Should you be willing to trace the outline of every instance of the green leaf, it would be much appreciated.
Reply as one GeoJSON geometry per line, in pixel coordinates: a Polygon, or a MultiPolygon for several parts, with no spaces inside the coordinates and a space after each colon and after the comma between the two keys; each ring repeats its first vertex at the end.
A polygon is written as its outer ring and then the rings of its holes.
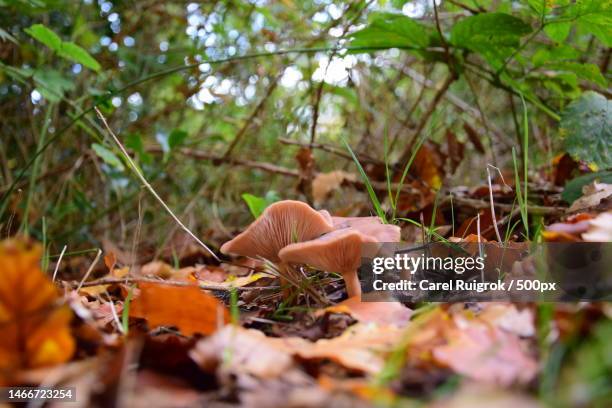
{"type": "Polygon", "coordinates": [[[112,151],[101,145],[94,143],[91,147],[98,156],[106,163],[110,166],[122,171],[125,169],[122,162],[112,151]]]}
{"type": "Polygon", "coordinates": [[[254,218],[258,218],[269,205],[278,200],[278,196],[273,192],[268,192],[265,197],[260,197],[247,193],[242,194],[242,198],[246,203],[250,211],[254,218]]]}
{"type": "Polygon", "coordinates": [[[593,82],[603,87],[607,87],[607,82],[600,70],[598,66],[594,64],[583,64],[576,62],[560,62],[546,66],[559,71],[567,71],[575,73],[579,78],[593,82]]]}
{"type": "Polygon", "coordinates": [[[607,169],[612,167],[612,155],[609,150],[612,145],[612,104],[603,95],[590,91],[585,93],[578,99],[569,104],[561,115],[560,132],[564,139],[566,151],[576,160],[582,160],[596,165],[598,169],[607,169]]]}
{"type": "Polygon", "coordinates": [[[59,36],[51,30],[41,24],[35,24],[24,30],[25,32],[38,41],[44,44],[51,49],[55,51],[60,51],[62,44],[62,42],[59,36]]]}
{"type": "Polygon", "coordinates": [[[524,22],[518,18],[504,13],[484,13],[465,18],[453,26],[451,33],[451,37],[453,44],[461,47],[470,48],[475,44],[479,45],[502,45],[515,47],[519,45],[519,38],[531,32],[531,28],[524,22]]]}
{"type": "Polygon", "coordinates": [[[548,36],[550,38],[554,41],[559,43],[564,41],[568,36],[571,29],[572,24],[569,22],[558,22],[549,24],[544,27],[544,31],[548,36]]]}
{"type": "Polygon", "coordinates": [[[182,145],[189,134],[185,131],[177,129],[174,129],[170,134],[168,138],[168,145],[171,150],[178,146],[182,145]]]}
{"type": "Polygon", "coordinates": [[[586,185],[596,181],[603,183],[612,184],[612,171],[603,171],[601,172],[591,173],[577,177],[567,183],[560,197],[565,201],[570,204],[572,203],[583,195],[582,188],[586,185]]]}
{"type": "Polygon", "coordinates": [[[584,30],[591,33],[601,41],[606,47],[612,47],[612,0],[583,0],[576,3],[573,11],[578,19],[578,25],[584,30]]]}
{"type": "Polygon", "coordinates": [[[99,71],[101,67],[99,63],[85,50],[79,46],[71,42],[63,42],[60,49],[58,54],[62,57],[73,61],[82,64],[82,65],[95,71],[99,71]]]}
{"type": "Polygon", "coordinates": [[[138,156],[142,163],[147,164],[152,164],[152,156],[145,152],[143,143],[140,134],[136,133],[131,133],[127,135],[125,143],[126,147],[132,149],[138,156]]]}
{"type": "Polygon", "coordinates": [[[373,17],[367,27],[352,34],[351,47],[370,47],[376,49],[401,48],[424,48],[428,46],[429,42],[429,36],[425,27],[408,17],[400,14],[386,13],[373,13],[373,17]]]}
{"type": "Polygon", "coordinates": [[[501,65],[506,57],[519,47],[521,37],[531,32],[530,26],[518,18],[508,14],[502,13],[483,13],[477,15],[471,16],[461,20],[452,27],[451,34],[451,41],[454,46],[468,49],[481,54],[495,67],[501,65]]]}
{"type": "Polygon", "coordinates": [[[99,63],[84,49],[72,42],[63,42],[57,34],[41,24],[36,24],[25,29],[25,32],[54,51],[57,52],[60,57],[82,64],[82,65],[95,71],[99,71],[101,67],[99,63]]]}
{"type": "Polygon", "coordinates": [[[44,98],[52,102],[59,102],[63,97],[66,92],[74,89],[75,85],[73,81],[65,77],[58,71],[50,69],[40,69],[34,72],[33,78],[38,85],[37,89],[44,98]]]}

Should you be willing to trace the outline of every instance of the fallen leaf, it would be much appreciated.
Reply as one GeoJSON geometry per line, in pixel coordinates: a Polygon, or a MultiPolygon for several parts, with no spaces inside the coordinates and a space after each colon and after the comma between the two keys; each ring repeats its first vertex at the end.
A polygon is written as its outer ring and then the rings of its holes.
{"type": "Polygon", "coordinates": [[[527,308],[520,310],[513,303],[486,303],[484,309],[479,315],[479,319],[486,321],[508,332],[516,334],[522,337],[530,337],[535,335],[535,326],[534,324],[535,318],[532,310],[527,308]]]}
{"type": "Polygon", "coordinates": [[[344,301],[316,312],[317,316],[326,313],[345,313],[351,316],[358,321],[368,323],[375,323],[383,325],[389,324],[401,327],[406,325],[409,321],[412,314],[412,311],[399,302],[362,302],[355,296],[344,301]]]}
{"type": "Polygon", "coordinates": [[[569,209],[566,211],[571,212],[575,212],[597,206],[605,199],[612,196],[612,184],[600,183],[594,182],[583,187],[583,196],[573,202],[569,209]]]}
{"type": "Polygon", "coordinates": [[[586,232],[582,234],[582,238],[586,241],[591,242],[612,242],[612,212],[607,212],[599,215],[595,218],[587,222],[589,223],[588,228],[586,232]]]}
{"type": "Polygon", "coordinates": [[[572,176],[579,166],[579,163],[574,160],[568,153],[564,153],[555,157],[552,162],[554,170],[554,184],[557,186],[564,186],[572,177],[572,176]]]}
{"type": "Polygon", "coordinates": [[[199,341],[190,353],[190,356],[203,370],[213,372],[218,369],[234,374],[248,374],[263,378],[274,378],[280,376],[293,365],[290,342],[282,338],[274,338],[266,337],[262,332],[252,329],[245,329],[238,326],[228,325],[209,337],[199,341]]]}
{"type": "Polygon", "coordinates": [[[210,281],[198,279],[199,285],[206,286],[215,286],[220,288],[224,288],[241,287],[248,285],[266,276],[270,276],[263,273],[255,273],[248,276],[238,277],[231,275],[224,281],[220,282],[210,281]]]}
{"type": "Polygon", "coordinates": [[[130,316],[146,319],[150,329],[159,326],[171,326],[176,327],[185,335],[189,336],[197,333],[210,334],[229,321],[229,314],[224,305],[213,296],[205,292],[196,286],[180,287],[154,283],[143,282],[139,284],[140,295],[132,301],[129,312],[130,316]]]}
{"type": "Polygon", "coordinates": [[[204,369],[211,369],[222,363],[226,364],[225,369],[240,373],[247,373],[268,378],[280,375],[292,365],[291,356],[298,357],[302,360],[330,360],[349,369],[374,375],[383,368],[385,363],[385,354],[390,352],[401,339],[402,330],[394,326],[386,326],[358,323],[348,328],[342,335],[329,339],[320,339],[313,343],[300,337],[287,337],[279,338],[267,337],[258,330],[228,326],[209,337],[198,342],[191,355],[204,369]],[[219,359],[224,355],[229,357],[224,362],[219,359]]]}
{"type": "Polygon", "coordinates": [[[331,192],[339,188],[345,180],[355,181],[355,175],[341,170],[338,170],[327,173],[320,173],[312,180],[312,193],[315,204],[323,203],[331,192]]]}
{"type": "Polygon", "coordinates": [[[463,159],[464,155],[465,145],[458,140],[454,132],[449,129],[446,130],[447,153],[449,160],[450,171],[452,175],[457,169],[463,159]]]}
{"type": "Polygon", "coordinates": [[[464,130],[470,141],[474,146],[479,153],[484,154],[485,150],[484,146],[480,140],[480,137],[475,129],[470,125],[466,122],[464,122],[463,126],[464,130]]]}
{"type": "Polygon", "coordinates": [[[528,408],[537,408],[544,407],[537,400],[530,396],[523,394],[516,390],[506,390],[493,386],[485,384],[480,384],[471,382],[463,385],[456,393],[442,396],[428,406],[431,408],[487,408],[491,407],[502,408],[513,408],[517,407],[528,408]]]}
{"type": "Polygon", "coordinates": [[[444,154],[442,153],[438,144],[430,141],[427,141],[422,144],[414,158],[410,171],[417,179],[421,180],[434,190],[438,190],[442,185],[442,181],[444,177],[444,165],[446,158],[444,154]]]}
{"type": "Polygon", "coordinates": [[[347,368],[373,375],[381,371],[385,364],[385,354],[391,352],[401,340],[403,331],[395,326],[358,323],[351,326],[340,336],[330,339],[322,339],[305,346],[296,341],[294,353],[303,359],[327,359],[335,362],[347,368]]]}
{"type": "Polygon", "coordinates": [[[60,304],[56,288],[40,268],[41,247],[38,245],[19,240],[7,240],[0,243],[0,269],[2,276],[0,283],[0,325],[2,332],[0,339],[0,384],[3,373],[12,374],[16,369],[39,367],[61,363],[69,360],[75,349],[75,343],[70,331],[69,324],[72,318],[71,309],[66,305],[60,304]]]}
{"type": "Polygon", "coordinates": [[[455,326],[446,332],[447,344],[433,348],[432,355],[436,361],[451,368],[456,372],[480,382],[499,384],[507,386],[516,383],[527,383],[536,375],[538,366],[535,360],[524,351],[521,342],[517,337],[494,326],[487,325],[476,319],[469,320],[463,319],[456,322],[455,326]]]}

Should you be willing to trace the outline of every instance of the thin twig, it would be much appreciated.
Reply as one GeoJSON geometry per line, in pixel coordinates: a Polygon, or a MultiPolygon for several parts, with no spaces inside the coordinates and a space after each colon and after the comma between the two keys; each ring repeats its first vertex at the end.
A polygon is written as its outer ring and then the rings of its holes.
{"type": "Polygon", "coordinates": [[[60,254],[53,273],[52,277],[52,281],[54,282],[56,278],[62,259],[67,248],[67,244],[66,246],[65,244],[60,254]]]}
{"type": "Polygon", "coordinates": [[[76,289],[78,291],[84,284],[86,280],[89,276],[93,270],[95,266],[99,260],[102,253],[102,249],[98,249],[96,256],[80,282],[76,289]]]}
{"type": "Polygon", "coordinates": [[[489,190],[490,208],[492,219],[493,225],[496,235],[498,242],[502,242],[501,236],[497,226],[497,220],[495,212],[493,194],[491,176],[488,165],[486,168],[487,173],[487,177],[489,190]]]}
{"type": "MultiPolygon", "coordinates": [[[[175,151],[186,156],[212,161],[216,165],[223,163],[260,169],[260,170],[276,174],[292,177],[299,178],[300,174],[297,170],[275,165],[270,163],[253,161],[231,157],[225,158],[204,151],[187,148],[181,148],[175,151]]],[[[345,178],[344,183],[360,189],[365,188],[365,183],[356,177],[352,179],[345,178]]],[[[371,184],[375,190],[387,192],[388,187],[386,182],[380,182],[372,181],[371,184]]],[[[401,191],[414,194],[421,191],[408,185],[401,185],[401,191]]],[[[160,147],[154,146],[146,149],[150,153],[162,153],[163,151],[160,147]]],[[[398,183],[392,184],[393,189],[397,189],[398,183]]],[[[319,173],[314,172],[313,177],[319,173]]]]}
{"type": "Polygon", "coordinates": [[[224,157],[229,158],[234,149],[239,143],[254,120],[259,114],[262,111],[265,104],[273,92],[276,88],[282,75],[282,69],[281,74],[277,75],[270,86],[255,108],[249,116],[245,121],[243,125],[238,132],[228,148],[224,154],[224,157]]]}
{"type": "MultiPolygon", "coordinates": [[[[346,159],[352,161],[352,156],[348,154],[336,147],[328,144],[318,143],[306,143],[290,139],[282,138],[278,138],[278,141],[283,144],[300,146],[303,147],[308,147],[321,150],[335,155],[346,159]]],[[[360,154],[356,156],[358,156],[360,163],[371,163],[373,164],[384,165],[384,162],[366,155],[360,154]]]]}
{"type": "MultiPolygon", "coordinates": [[[[529,213],[539,215],[557,215],[565,213],[566,209],[565,207],[542,206],[532,205],[527,205],[526,208],[529,213]]],[[[490,207],[489,202],[478,199],[474,199],[463,197],[453,196],[453,202],[460,205],[464,205],[479,209],[485,209],[490,207]]],[[[512,205],[503,203],[495,203],[495,207],[510,211],[512,210],[512,205]]],[[[448,199],[444,199],[444,204],[448,203],[448,199]]]]}
{"type": "Polygon", "coordinates": [[[402,164],[407,162],[411,155],[413,146],[418,139],[420,135],[439,102],[450,86],[455,79],[454,75],[450,74],[435,94],[427,109],[422,116],[416,128],[410,141],[404,149],[402,154],[397,162],[402,164]]]}
{"type": "Polygon", "coordinates": [[[181,221],[166,204],[163,200],[152,187],[142,174],[127,152],[125,148],[111,129],[108,124],[105,118],[96,106],[95,110],[106,129],[120,149],[129,165],[139,178],[142,183],[157,200],[179,226],[212,256],[215,260],[220,261],[216,254],[205,244],[188,228],[181,221]]]}
{"type": "Polygon", "coordinates": [[[86,287],[102,285],[137,283],[141,282],[161,284],[172,286],[189,287],[194,286],[208,290],[214,290],[229,291],[233,289],[240,291],[265,290],[279,289],[280,287],[275,285],[269,286],[234,287],[220,285],[196,284],[184,281],[166,280],[143,277],[131,277],[127,278],[103,278],[93,281],[83,283],[80,287],[86,287]]]}

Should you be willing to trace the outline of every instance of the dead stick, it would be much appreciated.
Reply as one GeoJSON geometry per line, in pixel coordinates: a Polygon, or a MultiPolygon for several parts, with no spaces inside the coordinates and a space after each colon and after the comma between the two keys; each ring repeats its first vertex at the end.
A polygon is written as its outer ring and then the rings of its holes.
{"type": "MultiPolygon", "coordinates": [[[[169,280],[163,280],[154,278],[138,277],[126,277],[124,278],[103,278],[93,281],[83,283],[80,287],[88,287],[102,285],[107,285],[125,283],[136,283],[141,282],[161,284],[184,287],[196,286],[203,289],[212,290],[222,290],[229,291],[233,289],[240,291],[248,291],[262,289],[279,289],[279,286],[264,286],[242,287],[235,287],[219,285],[200,284],[196,284],[189,282],[169,280]]],[[[68,283],[72,286],[78,286],[77,281],[69,281],[68,283]]]]}
{"type": "Polygon", "coordinates": [[[454,75],[450,74],[436,93],[433,98],[424,114],[421,116],[421,120],[419,121],[410,141],[406,146],[398,161],[400,165],[407,163],[412,154],[412,149],[416,141],[428,122],[430,117],[443,96],[455,79],[454,75]]]}
{"type": "MultiPolygon", "coordinates": [[[[209,153],[204,151],[187,148],[180,148],[177,152],[186,156],[211,161],[215,164],[225,163],[259,169],[268,172],[298,178],[301,174],[296,170],[264,162],[260,162],[230,157],[226,158],[209,153]]],[[[352,180],[345,179],[344,183],[360,189],[366,188],[364,182],[356,178],[352,180]]],[[[377,191],[386,192],[388,187],[386,182],[371,181],[372,187],[377,191]]],[[[416,194],[421,194],[420,190],[408,185],[402,185],[401,191],[405,193],[416,194]]],[[[163,153],[162,148],[156,146],[147,148],[147,152],[152,153],[163,153]]],[[[393,183],[391,186],[395,191],[398,185],[397,183],[393,183]]],[[[318,172],[313,175],[316,176],[318,172]]]]}
{"type": "MultiPolygon", "coordinates": [[[[556,207],[529,205],[527,207],[528,212],[532,214],[543,215],[558,215],[566,212],[566,207],[556,207]]],[[[490,207],[489,202],[477,199],[465,198],[455,196],[452,203],[466,205],[478,209],[485,209],[490,207]]],[[[511,204],[495,203],[495,207],[510,211],[514,208],[511,204]]],[[[447,197],[442,202],[446,204],[448,201],[447,197]]]]}

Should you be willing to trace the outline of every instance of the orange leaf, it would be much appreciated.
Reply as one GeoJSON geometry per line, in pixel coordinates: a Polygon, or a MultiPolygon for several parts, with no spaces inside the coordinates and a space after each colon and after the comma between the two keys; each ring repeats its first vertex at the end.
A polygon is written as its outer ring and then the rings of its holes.
{"type": "Polygon", "coordinates": [[[220,326],[229,321],[229,314],[225,306],[214,297],[195,286],[180,287],[154,283],[143,283],[139,283],[141,293],[132,303],[130,309],[130,316],[146,319],[150,328],[164,325],[177,327],[182,333],[188,336],[198,333],[205,334],[211,334],[220,326]]]}
{"type": "Polygon", "coordinates": [[[41,250],[40,246],[17,240],[7,240],[0,243],[0,325],[1,329],[0,344],[0,383],[3,373],[9,374],[15,370],[22,368],[33,368],[65,362],[72,356],[75,346],[69,327],[72,314],[67,305],[57,306],[58,294],[53,284],[39,268],[41,250]]]}
{"type": "Polygon", "coordinates": [[[363,302],[357,297],[351,297],[337,304],[318,311],[315,315],[322,315],[327,312],[330,313],[343,313],[348,314],[359,321],[369,323],[375,323],[383,325],[395,325],[401,327],[406,325],[410,319],[412,311],[399,302],[375,302],[371,301],[363,302]]]}

